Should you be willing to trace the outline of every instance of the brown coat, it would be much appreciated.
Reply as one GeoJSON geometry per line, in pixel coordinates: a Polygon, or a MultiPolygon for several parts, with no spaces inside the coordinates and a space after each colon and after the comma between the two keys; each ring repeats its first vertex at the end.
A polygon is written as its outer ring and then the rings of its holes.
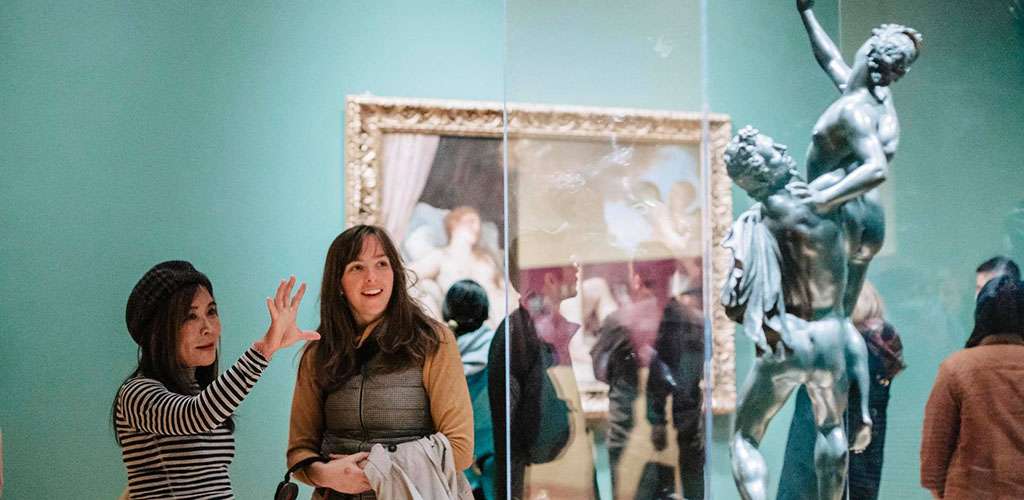
{"type": "Polygon", "coordinates": [[[921,485],[948,500],[972,499],[1001,500],[1024,500],[1024,340],[1015,335],[994,335],[987,338],[978,346],[956,352],[942,363],[925,410],[921,451],[921,485]]]}

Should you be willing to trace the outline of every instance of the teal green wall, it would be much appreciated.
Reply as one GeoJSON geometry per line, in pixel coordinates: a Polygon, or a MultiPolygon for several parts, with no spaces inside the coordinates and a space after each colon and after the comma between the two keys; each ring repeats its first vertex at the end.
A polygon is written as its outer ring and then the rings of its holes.
{"type": "Polygon", "coordinates": [[[702,74],[700,43],[701,26],[699,3],[694,0],[659,0],[645,1],[642,8],[632,2],[588,2],[576,0],[507,0],[506,95],[510,101],[636,108],[701,111],[700,79],[702,74]],[[659,40],[666,49],[660,52],[656,50],[659,40]]]}
{"type": "MultiPolygon", "coordinates": [[[[430,3],[395,1],[355,2],[126,1],[76,2],[5,1],[0,6],[0,153],[3,242],[0,257],[4,285],[0,296],[0,422],[3,432],[4,498],[116,498],[127,480],[110,424],[110,404],[118,385],[133,366],[134,350],[123,323],[125,300],[136,280],[153,264],[171,258],[188,258],[211,277],[223,317],[222,359],[232,362],[268,325],[264,300],[279,279],[293,273],[318,290],[326,248],[343,226],[343,96],[353,93],[486,100],[501,100],[502,3],[467,0],[430,3]]],[[[295,363],[294,349],[280,352],[238,414],[237,457],[231,473],[238,499],[268,497],[282,474],[295,363]]],[[[302,326],[316,327],[316,292],[303,303],[302,326]]]]}
{"type": "Polygon", "coordinates": [[[919,451],[923,411],[939,362],[962,345],[973,325],[974,269],[992,255],[1009,253],[1003,223],[1007,213],[1024,199],[1024,170],[1020,165],[1024,147],[1021,141],[1024,117],[1024,32],[1013,29],[1007,1],[989,0],[967,3],[951,2],[862,0],[843,2],[841,13],[843,51],[852,54],[875,25],[895,20],[919,30],[924,36],[922,55],[908,75],[893,88],[904,132],[889,182],[895,195],[889,202],[897,223],[889,230],[895,245],[875,262],[869,274],[886,300],[889,318],[902,335],[908,369],[893,381],[882,488],[884,498],[926,499],[930,497],[919,485],[919,451]]]}
{"type": "MultiPolygon", "coordinates": [[[[486,100],[509,100],[699,111],[701,105],[700,11],[696,1],[624,3],[508,0],[507,47],[503,47],[503,7],[498,1],[462,2],[174,2],[4,2],[0,8],[0,185],[4,237],[0,257],[5,286],[0,293],[0,424],[4,432],[5,498],[81,497],[114,498],[126,481],[109,421],[110,399],[135,357],[121,320],[125,299],[135,281],[152,263],[186,257],[211,276],[224,317],[223,359],[232,360],[267,327],[263,298],[280,278],[293,273],[316,288],[326,247],[343,226],[343,101],[350,93],[486,100]],[[675,46],[667,58],[653,50],[659,38],[675,46]],[[502,78],[503,50],[507,55],[507,79],[502,78]]],[[[870,274],[887,300],[890,318],[903,335],[909,369],[894,382],[882,497],[928,498],[916,483],[922,408],[936,368],[968,329],[974,267],[986,257],[1006,251],[1001,218],[1022,196],[1022,35],[1012,31],[1004,0],[979,2],[862,0],[840,4],[819,1],[819,16],[849,54],[881,22],[902,21],[924,32],[926,47],[914,70],[894,88],[904,133],[890,181],[896,218],[890,255],[879,257],[870,274]]],[[[735,127],[751,123],[802,153],[815,118],[836,95],[814,61],[791,1],[716,0],[708,3],[709,110],[730,114],[735,127]]],[[[239,413],[238,454],[232,473],[238,498],[257,498],[272,489],[282,468],[295,350],[280,353],[239,413]]],[[[711,446],[715,498],[736,498],[727,457],[728,417],[718,417],[711,446]]],[[[788,422],[788,407],[771,428],[763,446],[772,471],[779,471],[788,422]]],[[[737,339],[737,367],[741,383],[751,360],[751,343],[737,339]]],[[[304,326],[316,325],[313,295],[303,305],[304,326]]],[[[734,190],[737,213],[751,202],[734,190]]]]}

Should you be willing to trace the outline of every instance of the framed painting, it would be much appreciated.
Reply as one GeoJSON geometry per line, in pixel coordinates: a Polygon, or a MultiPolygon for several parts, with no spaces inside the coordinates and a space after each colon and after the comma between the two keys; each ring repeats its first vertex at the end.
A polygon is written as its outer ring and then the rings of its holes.
{"type": "Polygon", "coordinates": [[[567,350],[578,384],[584,412],[603,413],[608,398],[598,398],[591,409],[585,395],[595,376],[589,354],[601,324],[609,317],[640,309],[642,299],[658,318],[674,296],[710,285],[713,349],[711,409],[717,414],[732,412],[736,401],[733,328],[718,299],[731,256],[720,245],[732,220],[731,184],[722,156],[732,130],[727,115],[708,114],[706,133],[699,113],[645,110],[396,98],[361,95],[347,97],[345,147],[346,193],[346,225],[379,224],[393,235],[409,268],[416,273],[416,295],[439,320],[446,291],[455,281],[470,278],[482,285],[490,299],[489,323],[494,326],[505,317],[505,292],[515,293],[505,282],[505,250],[526,234],[544,234],[548,245],[516,245],[518,268],[564,266],[567,254],[580,271],[576,294],[560,306],[565,317],[583,327],[567,350]],[[711,233],[710,280],[703,280],[704,229],[711,233]],[[703,179],[702,158],[710,159],[710,179],[703,179]],[[552,240],[570,252],[552,250],[552,240]]]}

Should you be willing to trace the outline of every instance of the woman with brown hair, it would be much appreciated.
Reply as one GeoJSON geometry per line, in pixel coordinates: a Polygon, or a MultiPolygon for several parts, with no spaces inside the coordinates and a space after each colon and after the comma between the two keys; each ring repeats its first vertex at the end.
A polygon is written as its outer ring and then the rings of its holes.
{"type": "Polygon", "coordinates": [[[449,442],[455,470],[461,471],[473,463],[473,419],[471,402],[454,334],[443,325],[429,317],[409,295],[406,270],[391,239],[383,228],[361,225],[350,228],[337,237],[328,250],[321,289],[320,341],[309,343],[302,354],[293,397],[287,458],[289,468],[308,462],[295,473],[298,479],[317,488],[314,499],[375,498],[364,467],[373,445],[381,444],[393,452],[401,444],[439,433],[449,442]]]}

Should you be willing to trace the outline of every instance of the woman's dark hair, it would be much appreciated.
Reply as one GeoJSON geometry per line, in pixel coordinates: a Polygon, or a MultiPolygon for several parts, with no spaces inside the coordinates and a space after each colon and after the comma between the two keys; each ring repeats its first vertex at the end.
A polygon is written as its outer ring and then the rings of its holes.
{"type": "Polygon", "coordinates": [[[442,325],[428,316],[419,304],[409,294],[407,272],[392,240],[383,228],[367,225],[358,225],[346,230],[335,239],[328,250],[321,286],[320,301],[320,323],[317,331],[322,335],[320,340],[307,343],[303,351],[300,371],[307,367],[313,371],[309,376],[324,388],[336,387],[356,371],[356,344],[362,333],[351,310],[347,297],[343,294],[342,279],[346,266],[357,259],[367,238],[375,238],[380,244],[392,267],[394,279],[391,296],[380,321],[374,328],[372,335],[380,348],[380,370],[389,371],[412,364],[418,364],[437,351],[441,342],[440,330],[442,325]]]}
{"type": "MultiPolygon", "coordinates": [[[[180,331],[187,320],[193,299],[202,284],[189,284],[173,292],[164,303],[160,305],[145,325],[145,329],[151,334],[140,337],[140,342],[137,367],[125,381],[138,377],[150,378],[158,381],[172,392],[185,395],[199,394],[192,386],[188,375],[179,362],[177,352],[180,331]]],[[[217,378],[219,353],[213,364],[195,368],[194,376],[200,392],[217,378]]],[[[224,425],[233,432],[235,427],[232,417],[228,416],[224,425]]],[[[115,396],[112,415],[116,423],[117,397],[115,396]]],[[[212,296],[213,291],[207,290],[212,296]]]]}
{"type": "Polygon", "coordinates": [[[472,280],[466,279],[454,283],[448,291],[442,306],[442,312],[443,318],[452,329],[455,335],[459,336],[477,330],[488,317],[489,309],[489,301],[485,290],[480,284],[472,280]]]}
{"type": "Polygon", "coordinates": [[[966,344],[968,348],[976,346],[987,336],[997,334],[1015,334],[1024,338],[1024,283],[1008,275],[1003,275],[988,281],[979,292],[976,304],[974,329],[966,344]]]}
{"type": "Polygon", "coordinates": [[[1018,280],[1021,278],[1019,266],[1014,261],[1004,256],[997,256],[989,259],[984,262],[976,269],[976,273],[991,273],[997,275],[1007,275],[1018,280]]]}

